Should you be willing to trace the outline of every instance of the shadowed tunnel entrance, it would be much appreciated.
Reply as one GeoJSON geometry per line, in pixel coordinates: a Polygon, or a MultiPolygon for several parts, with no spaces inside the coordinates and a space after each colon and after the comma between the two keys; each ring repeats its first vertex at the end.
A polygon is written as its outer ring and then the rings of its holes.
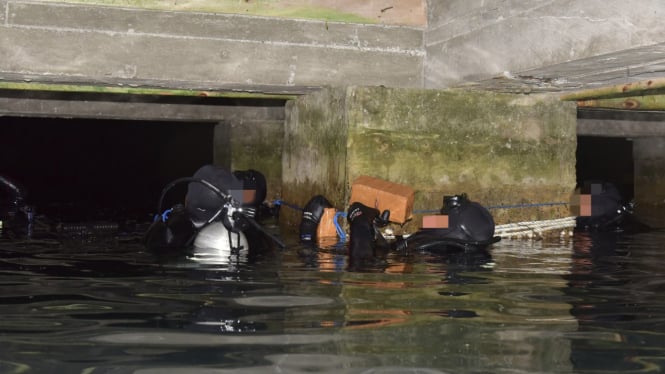
{"type": "Polygon", "coordinates": [[[193,122],[124,121],[116,120],[35,118],[25,117],[0,117],[0,172],[22,184],[27,194],[27,201],[36,207],[38,214],[45,214],[50,218],[65,221],[132,219],[147,220],[154,211],[160,193],[165,184],[179,177],[190,175],[201,165],[213,162],[213,134],[215,123],[193,122]]]}
{"type": "Polygon", "coordinates": [[[633,142],[627,138],[609,137],[583,136],[578,136],[578,142],[576,156],[577,161],[576,166],[577,182],[579,186],[585,182],[611,182],[618,188],[621,193],[624,200],[629,201],[634,197],[634,172],[633,149],[633,142]]]}

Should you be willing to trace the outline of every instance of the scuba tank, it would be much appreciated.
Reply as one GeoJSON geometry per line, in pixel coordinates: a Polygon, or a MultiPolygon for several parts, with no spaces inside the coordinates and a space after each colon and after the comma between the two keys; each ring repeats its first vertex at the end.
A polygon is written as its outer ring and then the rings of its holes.
{"type": "Polygon", "coordinates": [[[487,209],[478,203],[468,199],[466,194],[444,197],[441,213],[448,216],[448,228],[422,229],[407,238],[398,237],[395,246],[397,250],[405,250],[409,249],[420,250],[438,249],[448,247],[454,247],[459,249],[482,248],[499,241],[500,237],[494,237],[495,224],[493,218],[487,209]]]}

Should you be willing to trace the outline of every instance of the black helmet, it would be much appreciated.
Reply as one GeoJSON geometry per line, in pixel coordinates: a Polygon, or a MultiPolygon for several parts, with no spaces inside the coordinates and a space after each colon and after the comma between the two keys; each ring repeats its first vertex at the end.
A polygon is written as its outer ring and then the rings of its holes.
{"type": "MultiPolygon", "coordinates": [[[[199,183],[190,182],[188,186],[186,197],[186,209],[194,224],[198,226],[209,220],[218,210],[222,208],[225,202],[220,196],[208,187],[199,183]]],[[[225,194],[229,194],[238,201],[242,201],[242,196],[243,184],[229,171],[220,167],[212,165],[205,165],[196,171],[192,178],[202,179],[212,184],[225,194]]]]}

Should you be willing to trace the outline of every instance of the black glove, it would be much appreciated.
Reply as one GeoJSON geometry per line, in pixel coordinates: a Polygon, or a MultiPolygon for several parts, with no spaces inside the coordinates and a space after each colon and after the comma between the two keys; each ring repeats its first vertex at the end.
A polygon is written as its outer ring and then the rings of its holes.
{"type": "Polygon", "coordinates": [[[379,211],[375,209],[358,202],[354,202],[349,207],[347,213],[347,219],[350,226],[349,257],[350,265],[357,264],[373,259],[375,255],[376,242],[378,233],[374,225],[375,220],[379,217],[379,211]]]}
{"type": "Polygon", "coordinates": [[[371,208],[363,204],[358,202],[353,202],[349,207],[347,213],[347,220],[352,227],[356,220],[361,220],[361,221],[371,225],[377,218],[380,220],[379,212],[377,209],[371,208]]]}
{"type": "Polygon", "coordinates": [[[306,204],[303,210],[300,226],[300,239],[304,242],[312,242],[316,240],[316,232],[325,208],[332,208],[332,204],[322,195],[316,195],[306,204]]]}

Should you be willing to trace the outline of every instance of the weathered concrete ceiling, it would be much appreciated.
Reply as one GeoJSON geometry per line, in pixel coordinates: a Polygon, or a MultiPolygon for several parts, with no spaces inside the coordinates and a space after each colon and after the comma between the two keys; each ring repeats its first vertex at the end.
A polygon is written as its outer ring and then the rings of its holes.
{"type": "Polygon", "coordinates": [[[35,90],[0,89],[0,116],[42,117],[61,118],[81,118],[160,121],[203,121],[218,122],[224,120],[241,120],[245,121],[268,120],[284,120],[284,104],[287,98],[274,96],[257,98],[247,97],[204,96],[188,95],[175,91],[153,92],[146,90],[122,90],[122,92],[80,92],[66,91],[62,90],[35,90]]]}
{"type": "Polygon", "coordinates": [[[643,0],[638,4],[621,0],[543,0],[521,1],[487,0],[428,0],[428,26],[425,32],[425,47],[427,55],[425,70],[425,87],[432,88],[470,84],[480,87],[508,92],[523,92],[577,90],[647,79],[652,74],[662,70],[665,29],[661,20],[665,12],[665,3],[660,0],[643,0]]]}
{"type": "Polygon", "coordinates": [[[567,92],[592,89],[665,77],[665,43],[656,44],[587,58],[513,73],[506,72],[491,79],[484,79],[459,85],[465,87],[472,87],[496,91],[518,93],[555,92],[567,92]]]}
{"type": "Polygon", "coordinates": [[[163,11],[16,0],[0,0],[0,72],[0,80],[139,86],[274,93],[306,93],[314,87],[329,85],[380,85],[415,88],[421,86],[424,55],[422,48],[422,28],[244,16],[225,14],[163,11]]]}
{"type": "MultiPolygon", "coordinates": [[[[353,14],[387,23],[418,25],[413,27],[186,12],[94,6],[95,0],[57,1],[0,0],[0,83],[26,82],[97,86],[107,93],[116,88],[165,88],[164,96],[174,95],[173,90],[191,90],[196,93],[252,94],[262,100],[273,94],[285,99],[315,91],[326,85],[360,85],[417,88],[461,87],[515,93],[553,93],[588,92],[588,96],[569,100],[597,99],[592,89],[665,77],[665,39],[660,15],[665,6],[660,0],[644,0],[648,13],[617,0],[578,2],[566,0],[536,0],[526,3],[491,0],[427,0],[428,26],[420,19],[425,0],[411,0],[413,15],[403,4],[392,6],[385,1],[372,1],[370,6],[353,1],[317,0],[309,5],[327,5],[339,13],[331,18],[353,14]]],[[[0,115],[13,112],[28,115],[92,115],[106,118],[131,116],[211,119],[231,115],[245,106],[223,101],[225,109],[190,103],[189,94],[178,93],[180,110],[144,98],[161,93],[142,94],[135,92],[130,106],[115,100],[96,100],[96,109],[67,102],[67,88],[61,96],[51,91],[49,98],[38,100],[39,94],[22,103],[10,94],[1,94],[0,115]],[[211,109],[205,114],[200,108],[211,109]]],[[[633,95],[657,97],[663,90],[644,90],[633,95]]],[[[641,101],[624,96],[606,95],[601,98],[619,98],[632,105],[641,101]]],[[[280,1],[292,7],[296,2],[280,1]]],[[[622,109],[643,110],[640,106],[622,109]]],[[[196,2],[182,1],[182,6],[196,2]]],[[[42,90],[30,88],[32,94],[42,90]]]]}

